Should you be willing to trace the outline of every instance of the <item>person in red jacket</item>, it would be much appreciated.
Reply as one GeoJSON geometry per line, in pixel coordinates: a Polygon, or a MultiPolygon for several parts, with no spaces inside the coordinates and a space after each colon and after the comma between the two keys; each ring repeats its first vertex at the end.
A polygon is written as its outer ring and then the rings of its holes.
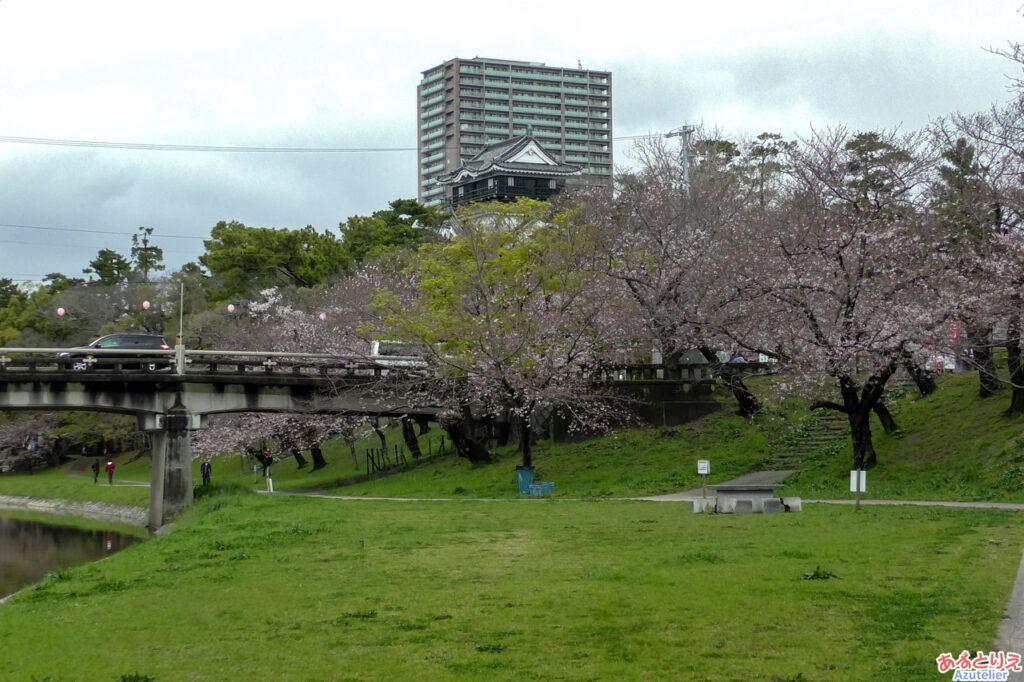
{"type": "Polygon", "coordinates": [[[113,473],[115,469],[115,465],[112,460],[108,460],[105,467],[105,470],[108,476],[108,481],[110,485],[112,485],[113,479],[113,473]]]}

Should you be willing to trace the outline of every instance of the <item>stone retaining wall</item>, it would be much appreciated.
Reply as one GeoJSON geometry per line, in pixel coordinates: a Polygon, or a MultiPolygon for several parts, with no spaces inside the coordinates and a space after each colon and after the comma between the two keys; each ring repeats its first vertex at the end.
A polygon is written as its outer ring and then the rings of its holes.
{"type": "Polygon", "coordinates": [[[98,521],[103,521],[145,527],[149,521],[147,508],[92,501],[74,501],[70,500],[0,495],[0,509],[27,511],[86,518],[98,521]]]}

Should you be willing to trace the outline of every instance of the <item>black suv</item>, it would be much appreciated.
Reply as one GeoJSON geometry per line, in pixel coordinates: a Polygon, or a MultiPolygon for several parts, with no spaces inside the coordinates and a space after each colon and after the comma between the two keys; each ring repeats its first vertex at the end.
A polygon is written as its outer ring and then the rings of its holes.
{"type": "Polygon", "coordinates": [[[135,333],[114,333],[99,338],[85,346],[76,347],[60,353],[56,356],[61,360],[69,360],[61,363],[62,367],[78,371],[88,370],[92,366],[111,369],[133,369],[156,370],[170,367],[173,359],[169,354],[146,352],[150,351],[167,351],[171,350],[163,337],[155,334],[135,333]],[[89,351],[94,349],[125,351],[138,351],[134,353],[122,352],[114,354],[92,355],[89,351]],[[149,362],[125,362],[134,359],[149,359],[149,362]]]}

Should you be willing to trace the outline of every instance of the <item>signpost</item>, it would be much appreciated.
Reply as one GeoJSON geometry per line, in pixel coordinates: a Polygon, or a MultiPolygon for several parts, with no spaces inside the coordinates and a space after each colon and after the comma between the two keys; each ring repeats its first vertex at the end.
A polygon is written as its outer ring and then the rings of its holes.
{"type": "Polygon", "coordinates": [[[702,478],[703,499],[707,499],[706,488],[707,477],[710,472],[710,460],[698,460],[697,465],[697,472],[702,478]]]}
{"type": "Polygon", "coordinates": [[[860,496],[862,492],[866,492],[866,470],[851,470],[850,475],[850,491],[856,493],[856,497],[855,510],[859,510],[860,506],[860,496]]]}

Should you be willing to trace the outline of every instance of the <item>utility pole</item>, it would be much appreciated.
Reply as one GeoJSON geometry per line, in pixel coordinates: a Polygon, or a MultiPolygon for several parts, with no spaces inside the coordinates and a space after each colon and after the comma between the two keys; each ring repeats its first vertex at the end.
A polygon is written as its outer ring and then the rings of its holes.
{"type": "Polygon", "coordinates": [[[695,130],[695,125],[684,124],[683,126],[670,132],[665,135],[666,138],[678,137],[682,137],[681,150],[683,181],[683,191],[688,194],[689,190],[689,142],[690,136],[695,130]]]}

